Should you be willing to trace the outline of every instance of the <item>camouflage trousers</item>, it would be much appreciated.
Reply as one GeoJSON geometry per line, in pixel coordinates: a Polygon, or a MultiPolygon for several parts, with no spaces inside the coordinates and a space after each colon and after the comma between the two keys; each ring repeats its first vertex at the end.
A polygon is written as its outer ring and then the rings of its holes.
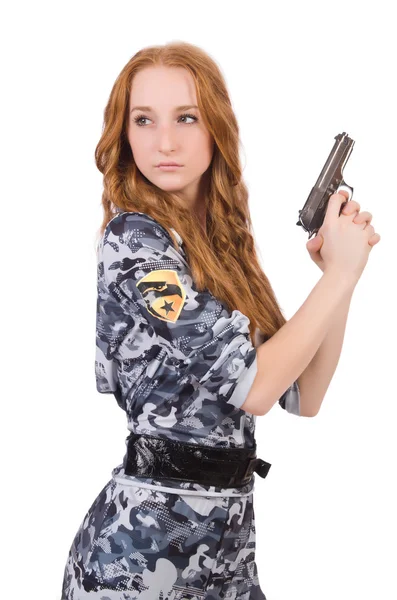
{"type": "Polygon", "coordinates": [[[266,600],[265,594],[261,591],[255,559],[255,526],[253,494],[242,496],[210,496],[173,493],[123,484],[113,478],[103,488],[87,512],[73,540],[65,566],[61,600],[266,600]]]}

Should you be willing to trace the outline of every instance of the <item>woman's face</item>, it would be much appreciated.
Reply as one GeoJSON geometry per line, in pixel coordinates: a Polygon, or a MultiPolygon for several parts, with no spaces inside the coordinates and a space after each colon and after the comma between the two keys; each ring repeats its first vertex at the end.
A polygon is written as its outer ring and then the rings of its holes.
{"type": "Polygon", "coordinates": [[[199,109],[194,107],[197,103],[194,81],[191,75],[186,69],[179,67],[147,67],[135,75],[131,90],[129,111],[128,138],[136,165],[143,175],[162,190],[176,193],[193,207],[200,203],[200,186],[201,176],[207,171],[212,159],[214,147],[213,138],[202,121],[199,109]],[[169,171],[160,169],[157,165],[162,162],[175,162],[181,166],[169,171]],[[151,108],[136,109],[143,106],[151,108]]]}

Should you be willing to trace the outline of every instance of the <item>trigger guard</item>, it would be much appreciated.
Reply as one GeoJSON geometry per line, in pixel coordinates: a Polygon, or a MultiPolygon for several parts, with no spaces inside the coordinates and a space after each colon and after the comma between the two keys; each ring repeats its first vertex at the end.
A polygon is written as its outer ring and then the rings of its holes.
{"type": "Polygon", "coordinates": [[[349,196],[346,201],[346,203],[350,201],[352,199],[353,195],[353,188],[344,183],[342,183],[338,188],[336,192],[337,193],[339,193],[340,190],[346,191],[349,195],[349,196]]]}

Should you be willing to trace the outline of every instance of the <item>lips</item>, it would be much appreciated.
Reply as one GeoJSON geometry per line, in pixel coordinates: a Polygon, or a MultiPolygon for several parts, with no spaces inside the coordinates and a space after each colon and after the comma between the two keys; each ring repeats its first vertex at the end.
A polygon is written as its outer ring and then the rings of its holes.
{"type": "Polygon", "coordinates": [[[179,164],[174,162],[163,162],[165,163],[160,163],[156,166],[158,167],[165,166],[178,166],[176,167],[183,166],[179,164]]]}

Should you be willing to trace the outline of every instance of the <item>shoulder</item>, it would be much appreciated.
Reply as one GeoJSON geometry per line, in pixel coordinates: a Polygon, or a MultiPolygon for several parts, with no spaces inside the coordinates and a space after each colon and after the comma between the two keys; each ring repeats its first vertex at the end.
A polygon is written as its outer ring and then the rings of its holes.
{"type": "Polygon", "coordinates": [[[168,241],[172,243],[172,239],[167,230],[155,219],[145,213],[139,212],[120,212],[109,221],[105,228],[103,237],[105,242],[110,238],[117,238],[121,241],[123,237],[129,236],[136,237],[142,243],[158,240],[168,241]]]}
{"type": "Polygon", "coordinates": [[[175,246],[171,235],[164,226],[154,218],[145,213],[139,212],[128,212],[124,211],[117,214],[109,221],[105,228],[100,244],[104,253],[114,252],[121,253],[128,251],[134,254],[140,251],[144,252],[147,249],[157,252],[168,253],[174,254],[176,252],[185,259],[184,249],[182,248],[183,241],[180,235],[172,227],[171,229],[176,238],[177,246],[175,246]]]}

